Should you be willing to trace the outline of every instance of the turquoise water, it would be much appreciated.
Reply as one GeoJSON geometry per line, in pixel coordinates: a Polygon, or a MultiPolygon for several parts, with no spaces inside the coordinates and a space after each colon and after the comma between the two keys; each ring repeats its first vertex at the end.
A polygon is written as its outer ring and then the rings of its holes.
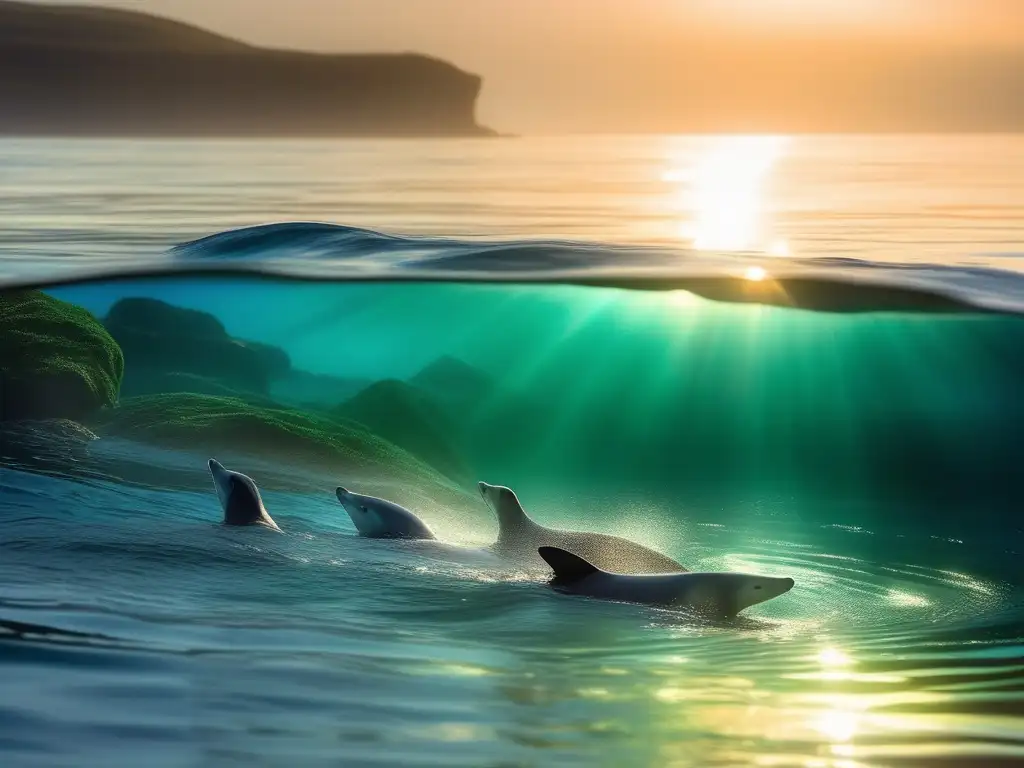
{"type": "MultiPolygon", "coordinates": [[[[808,219],[780,216],[792,257],[717,248],[700,255],[636,233],[639,207],[614,224],[616,247],[586,240],[580,222],[601,219],[593,199],[562,215],[563,228],[534,223],[551,201],[509,180],[493,182],[520,213],[504,218],[467,209],[473,237],[456,239],[457,203],[477,194],[424,170],[458,152],[447,144],[403,178],[431,178],[449,213],[421,206],[429,226],[384,227],[386,200],[366,209],[374,215],[298,216],[304,208],[292,187],[321,145],[285,149],[231,200],[206,212],[200,163],[177,171],[178,187],[98,214],[96,191],[176,164],[129,143],[130,164],[96,159],[78,145],[0,145],[29,167],[57,167],[57,159],[93,157],[88,173],[70,162],[64,196],[10,226],[3,248],[7,277],[86,310],[104,323],[124,357],[117,404],[70,412],[75,403],[38,386],[40,401],[62,420],[14,422],[25,391],[15,386],[24,361],[4,358],[4,421],[0,426],[0,765],[1001,766],[1024,762],[1024,530],[1019,481],[1024,318],[992,307],[1018,307],[1021,279],[1008,268],[1021,248],[1013,188],[966,138],[959,218],[911,217],[897,204],[876,205],[905,220],[898,255],[883,264],[865,232],[833,214],[904,197],[924,160],[896,148],[916,145],[861,141],[901,168],[869,183],[870,165],[852,163],[838,148],[833,210],[818,223],[858,246],[850,253],[809,251],[808,219]],[[793,577],[793,590],[725,621],[556,593],[548,571],[488,562],[407,543],[360,539],[334,496],[335,486],[386,496],[418,511],[443,540],[470,548],[495,541],[497,521],[475,492],[477,480],[514,487],[530,514],[549,526],[621,535],[698,569],[793,577]],[[283,531],[223,527],[206,460],[213,456],[258,483],[268,510],[283,531]],[[252,221],[275,167],[286,214],[264,219],[343,218],[355,227],[293,225],[232,232],[189,242],[252,221]],[[938,255],[940,230],[958,220],[962,259],[938,255]]],[[[593,166],[620,168],[606,208],[659,150],[627,151],[641,142],[590,144],[593,166]]],[[[195,154],[238,169],[252,147],[197,144],[195,154]]],[[[541,167],[551,145],[526,145],[520,164],[541,167]]],[[[567,195],[564,172],[554,168],[535,183],[567,195]]],[[[18,337],[0,299],[0,344],[18,337]]],[[[365,169],[387,166],[379,147],[359,153],[365,169]]]]}

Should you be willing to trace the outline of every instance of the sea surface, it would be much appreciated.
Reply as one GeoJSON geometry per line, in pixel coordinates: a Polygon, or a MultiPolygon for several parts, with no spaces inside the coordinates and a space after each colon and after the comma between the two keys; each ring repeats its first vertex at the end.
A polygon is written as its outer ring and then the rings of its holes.
{"type": "MultiPolygon", "coordinates": [[[[0,141],[0,346],[20,321],[2,308],[29,288],[86,310],[106,326],[125,362],[118,403],[71,413],[70,401],[51,395],[52,419],[13,422],[20,403],[6,393],[0,430],[0,766],[800,766],[1024,766],[1024,400],[1024,136],[718,137],[542,137],[467,141],[0,141]],[[497,521],[475,489],[478,480],[512,487],[534,519],[548,526],[625,536],[698,571],[736,571],[794,578],[794,590],[726,620],[558,593],[546,567],[477,557],[497,537],[497,521]],[[458,550],[360,537],[334,495],[337,485],[404,503],[458,550]],[[252,477],[280,530],[226,527],[207,465],[210,457],[252,477]]],[[[0,361],[11,381],[22,361],[0,361]]]]}

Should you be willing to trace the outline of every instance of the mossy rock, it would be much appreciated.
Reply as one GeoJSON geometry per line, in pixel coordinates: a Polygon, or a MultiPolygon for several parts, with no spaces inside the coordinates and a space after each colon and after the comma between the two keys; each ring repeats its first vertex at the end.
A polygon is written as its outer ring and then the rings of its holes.
{"type": "Polygon", "coordinates": [[[34,290],[0,291],[0,421],[59,419],[79,420],[100,409],[117,401],[124,368],[124,359],[120,347],[97,319],[85,309],[34,290]]]}
{"type": "Polygon", "coordinates": [[[407,450],[453,479],[466,480],[470,473],[461,448],[463,429],[439,402],[419,388],[398,380],[383,380],[373,384],[337,408],[335,414],[366,426],[374,433],[407,450]]]}
{"type": "Polygon", "coordinates": [[[338,473],[360,469],[380,470],[392,478],[436,485],[451,485],[442,476],[406,451],[372,434],[360,425],[343,420],[281,408],[266,408],[235,398],[185,393],[125,398],[117,407],[100,412],[91,424],[101,436],[115,436],[178,448],[239,453],[297,463],[311,463],[338,473]]]}

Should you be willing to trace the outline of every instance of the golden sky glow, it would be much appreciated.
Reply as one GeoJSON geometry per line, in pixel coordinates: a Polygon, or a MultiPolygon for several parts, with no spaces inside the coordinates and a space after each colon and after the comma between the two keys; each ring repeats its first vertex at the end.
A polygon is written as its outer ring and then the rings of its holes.
{"type": "Polygon", "coordinates": [[[287,0],[60,0],[109,4],[179,18],[262,45],[332,51],[418,51],[444,58],[486,78],[480,109],[482,120],[509,131],[791,132],[801,130],[833,130],[826,118],[837,111],[829,98],[855,116],[867,115],[865,130],[882,127],[885,115],[897,109],[918,110],[925,130],[937,110],[991,112],[994,126],[1024,118],[1024,106],[1009,106],[1014,99],[1024,102],[1019,71],[1024,49],[1024,0],[287,0]],[[858,104],[857,99],[877,96],[877,102],[858,104]]]}

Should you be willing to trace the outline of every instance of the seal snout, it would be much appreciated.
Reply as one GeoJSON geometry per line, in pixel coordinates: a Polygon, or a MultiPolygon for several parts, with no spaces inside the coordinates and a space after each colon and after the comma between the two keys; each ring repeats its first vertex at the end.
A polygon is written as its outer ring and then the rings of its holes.
{"type": "Polygon", "coordinates": [[[230,492],[232,473],[223,466],[220,462],[211,457],[208,462],[208,466],[215,485],[218,489],[218,494],[230,492]]]}
{"type": "Polygon", "coordinates": [[[781,578],[781,581],[786,591],[790,590],[795,586],[795,582],[793,578],[789,577],[781,578]]]}
{"type": "Polygon", "coordinates": [[[340,486],[336,488],[336,495],[339,500],[343,502],[348,498],[349,492],[346,488],[340,486]]]}

